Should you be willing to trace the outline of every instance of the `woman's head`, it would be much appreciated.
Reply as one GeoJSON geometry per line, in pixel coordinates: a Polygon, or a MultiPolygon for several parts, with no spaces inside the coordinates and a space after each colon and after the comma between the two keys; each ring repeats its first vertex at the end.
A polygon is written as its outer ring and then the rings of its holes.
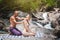
{"type": "Polygon", "coordinates": [[[30,15],[29,14],[26,16],[27,20],[30,20],[30,15]]]}

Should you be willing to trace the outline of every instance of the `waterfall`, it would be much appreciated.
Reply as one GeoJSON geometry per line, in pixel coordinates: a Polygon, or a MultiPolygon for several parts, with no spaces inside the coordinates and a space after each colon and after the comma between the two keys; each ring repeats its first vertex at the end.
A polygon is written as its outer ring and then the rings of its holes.
{"type": "Polygon", "coordinates": [[[43,22],[39,22],[35,21],[33,23],[37,25],[37,26],[42,28],[51,29],[52,30],[54,28],[51,27],[51,23],[52,22],[48,21],[48,12],[44,12],[42,16],[44,18],[43,22]],[[44,25],[43,26],[43,24],[44,24],[44,25]]]}
{"type": "Polygon", "coordinates": [[[49,13],[46,12],[42,14],[44,15],[43,16],[44,20],[47,20],[47,16],[48,18],[47,14],[49,13]]]}

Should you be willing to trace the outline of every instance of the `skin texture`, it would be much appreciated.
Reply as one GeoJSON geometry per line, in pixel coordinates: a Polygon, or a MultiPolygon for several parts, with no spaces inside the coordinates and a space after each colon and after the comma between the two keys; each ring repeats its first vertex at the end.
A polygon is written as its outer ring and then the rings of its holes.
{"type": "Polygon", "coordinates": [[[23,21],[24,27],[25,28],[24,31],[28,32],[32,32],[29,28],[29,22],[30,18],[29,13],[23,21]]]}
{"type": "Polygon", "coordinates": [[[16,18],[18,15],[18,11],[15,11],[13,16],[10,17],[10,26],[13,27],[17,25],[15,24],[20,24],[22,22],[17,22],[16,20],[18,19],[16,18]]]}
{"type": "Polygon", "coordinates": [[[26,16],[26,18],[21,18],[16,16],[18,16],[18,11],[14,11],[14,13],[10,18],[10,27],[16,27],[16,24],[20,24],[23,23],[24,25],[24,30],[27,30],[23,33],[22,34],[22,35],[27,36],[34,36],[35,34],[36,33],[32,33],[29,28],[28,26],[30,25],[28,23],[29,19],[29,15],[26,16]],[[23,20],[23,22],[19,22],[15,21],[18,20],[16,19],[23,20]],[[27,24],[27,25],[26,26],[26,24],[27,24]],[[29,33],[29,31],[30,31],[30,32],[29,33]]]}

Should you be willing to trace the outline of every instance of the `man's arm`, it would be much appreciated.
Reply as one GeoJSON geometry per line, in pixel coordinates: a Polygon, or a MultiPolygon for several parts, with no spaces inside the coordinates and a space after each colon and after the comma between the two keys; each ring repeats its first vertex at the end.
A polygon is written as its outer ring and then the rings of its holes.
{"type": "Polygon", "coordinates": [[[24,20],[26,18],[15,17],[20,20],[24,20]]]}
{"type": "Polygon", "coordinates": [[[17,24],[21,24],[23,22],[18,22],[13,18],[12,17],[13,22],[17,24]]]}

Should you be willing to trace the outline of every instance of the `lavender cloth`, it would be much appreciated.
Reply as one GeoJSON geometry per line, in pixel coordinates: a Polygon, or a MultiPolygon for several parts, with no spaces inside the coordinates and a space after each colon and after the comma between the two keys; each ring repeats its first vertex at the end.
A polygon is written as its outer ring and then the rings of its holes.
{"type": "Polygon", "coordinates": [[[12,35],[17,35],[18,36],[22,35],[22,32],[16,28],[14,27],[10,27],[10,31],[12,35]]]}

